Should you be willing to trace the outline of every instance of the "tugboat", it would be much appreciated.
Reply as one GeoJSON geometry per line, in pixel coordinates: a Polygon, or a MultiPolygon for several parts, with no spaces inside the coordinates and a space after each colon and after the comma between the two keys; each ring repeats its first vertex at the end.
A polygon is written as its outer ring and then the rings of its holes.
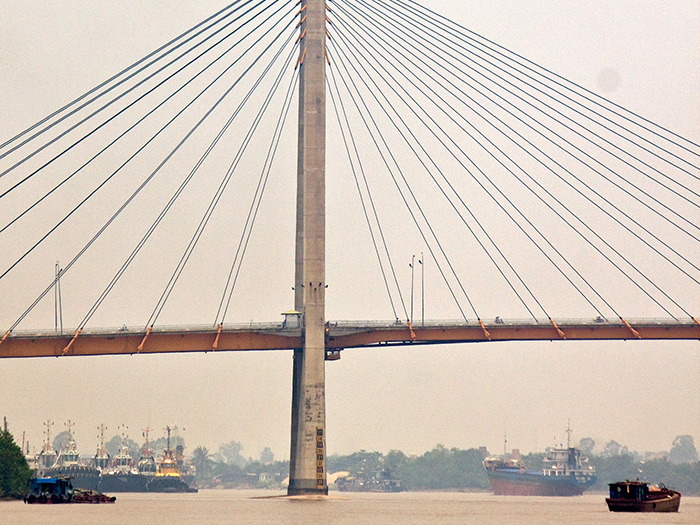
{"type": "Polygon", "coordinates": [[[173,428],[166,426],[167,438],[167,448],[164,450],[162,458],[158,461],[158,468],[156,474],[148,483],[146,488],[150,492],[166,492],[181,493],[183,492],[194,493],[198,492],[198,489],[190,487],[182,478],[177,461],[173,456],[170,446],[170,435],[173,428]]]}
{"type": "Polygon", "coordinates": [[[149,436],[150,428],[146,428],[143,432],[146,440],[137,467],[141,475],[149,477],[155,476],[157,471],[157,466],[150,447],[149,436]]]}
{"type": "Polygon", "coordinates": [[[483,462],[490,484],[495,495],[539,496],[571,496],[580,495],[597,481],[594,467],[586,465],[587,460],[582,458],[581,451],[570,446],[570,438],[572,430],[567,426],[567,447],[550,449],[544,461],[549,464],[540,471],[528,470],[519,459],[506,459],[505,449],[503,460],[493,457],[486,458],[483,462]]]}
{"type": "Polygon", "coordinates": [[[43,444],[41,452],[37,455],[36,462],[37,469],[36,472],[40,474],[49,469],[53,468],[57,460],[57,455],[51,443],[51,427],[54,423],[50,420],[47,420],[43,425],[47,428],[44,432],[46,438],[43,444]]]}
{"type": "Polygon", "coordinates": [[[109,492],[145,492],[148,478],[140,474],[130,453],[125,432],[126,427],[122,426],[122,443],[118,453],[115,457],[112,466],[107,470],[102,472],[99,487],[100,491],[109,492]]]}
{"type": "Polygon", "coordinates": [[[110,461],[110,457],[106,450],[104,443],[104,432],[107,428],[103,423],[98,429],[101,433],[97,436],[100,438],[100,442],[93,460],[94,465],[101,473],[106,471],[109,467],[110,461]]]}
{"type": "Polygon", "coordinates": [[[88,490],[96,490],[99,482],[100,471],[95,467],[82,464],[80,456],[72,432],[72,428],[75,423],[69,420],[66,424],[68,428],[68,441],[58,456],[54,466],[44,471],[44,477],[55,478],[67,477],[71,479],[73,487],[77,489],[88,490]]]}
{"type": "Polygon", "coordinates": [[[610,483],[610,497],[605,500],[611,512],[677,512],[680,504],[681,494],[662,485],[651,485],[647,482],[626,480],[628,481],[610,483]]]}

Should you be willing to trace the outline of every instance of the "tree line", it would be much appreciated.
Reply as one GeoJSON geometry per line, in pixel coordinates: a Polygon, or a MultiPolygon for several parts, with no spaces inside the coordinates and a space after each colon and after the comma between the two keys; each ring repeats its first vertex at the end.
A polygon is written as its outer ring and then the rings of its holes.
{"type": "MultiPolygon", "coordinates": [[[[347,455],[330,455],[327,459],[328,473],[346,472],[351,476],[367,481],[397,480],[406,490],[442,490],[489,491],[490,487],[482,462],[488,452],[483,449],[471,449],[448,448],[440,444],[421,455],[409,455],[397,450],[384,453],[363,450],[347,455]]],[[[628,479],[637,479],[664,484],[688,495],[700,495],[700,464],[692,436],[677,436],[670,451],[656,454],[653,458],[645,457],[614,441],[609,441],[599,453],[595,454],[595,442],[590,438],[584,438],[578,445],[596,471],[597,481],[591,490],[608,491],[607,483],[628,479]]],[[[197,447],[192,454],[192,463],[197,467],[197,479],[200,486],[239,486],[278,487],[288,474],[289,461],[274,461],[274,454],[266,448],[259,459],[243,458],[241,444],[235,441],[221,446],[219,452],[212,454],[204,447],[197,447]]],[[[521,459],[529,469],[538,470],[545,466],[546,452],[525,454],[521,459]]]]}
{"type": "MultiPolygon", "coordinates": [[[[422,455],[408,455],[395,449],[386,453],[361,451],[346,455],[330,455],[327,460],[328,473],[346,472],[351,476],[367,480],[398,480],[403,488],[410,490],[489,490],[489,483],[482,462],[487,451],[473,448],[467,449],[449,448],[439,444],[422,455]]],[[[643,456],[614,441],[607,442],[598,454],[592,438],[583,438],[578,445],[596,471],[597,481],[592,490],[607,491],[607,483],[628,479],[638,479],[655,483],[662,483],[687,495],[700,495],[700,463],[692,436],[685,435],[675,438],[670,451],[643,456]]],[[[191,460],[197,471],[197,482],[200,487],[260,487],[279,488],[289,472],[289,461],[275,461],[274,453],[267,446],[261,453],[259,458],[246,457],[242,454],[243,446],[238,442],[232,441],[223,445],[214,454],[201,445],[193,450],[191,460]]],[[[6,430],[0,433],[0,498],[19,497],[24,493],[31,473],[23,454],[10,432],[6,430]]],[[[523,463],[530,469],[538,470],[544,466],[546,453],[533,453],[521,456],[523,463]]],[[[152,445],[160,445],[156,439],[152,445]]]]}

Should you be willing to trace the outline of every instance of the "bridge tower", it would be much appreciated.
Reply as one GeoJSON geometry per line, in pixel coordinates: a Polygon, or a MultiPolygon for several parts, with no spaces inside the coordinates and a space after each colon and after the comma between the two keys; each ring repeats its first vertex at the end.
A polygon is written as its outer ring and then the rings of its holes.
{"type": "Polygon", "coordinates": [[[299,110],[297,200],[295,283],[295,309],[303,313],[302,334],[303,348],[294,350],[290,468],[288,495],[315,494],[327,494],[325,430],[325,178],[325,135],[326,131],[325,96],[326,24],[325,0],[301,0],[299,110]]]}

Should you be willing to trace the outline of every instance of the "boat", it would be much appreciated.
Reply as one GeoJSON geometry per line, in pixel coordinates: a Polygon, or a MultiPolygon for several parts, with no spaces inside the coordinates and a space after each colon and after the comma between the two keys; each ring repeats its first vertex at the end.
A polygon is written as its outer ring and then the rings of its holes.
{"type": "Polygon", "coordinates": [[[98,437],[100,438],[100,442],[97,448],[96,453],[93,459],[93,464],[101,473],[109,469],[110,461],[110,457],[106,450],[104,442],[104,431],[107,429],[103,423],[98,429],[100,433],[98,437]]]}
{"type": "Polygon", "coordinates": [[[66,444],[59,453],[54,465],[49,468],[44,468],[42,475],[49,478],[57,478],[66,477],[70,478],[74,488],[84,490],[96,490],[100,479],[100,471],[96,467],[83,464],[77,448],[76,442],[73,437],[72,426],[75,424],[69,420],[66,424],[68,427],[68,440],[66,444]]]}
{"type": "Polygon", "coordinates": [[[167,444],[162,456],[158,462],[157,471],[155,475],[148,482],[146,488],[148,492],[197,493],[198,489],[190,487],[185,481],[181,474],[177,459],[173,455],[172,449],[170,447],[170,437],[172,428],[168,426],[165,430],[167,431],[167,444]]]}
{"type": "Polygon", "coordinates": [[[107,469],[102,471],[98,488],[100,491],[109,492],[146,492],[146,486],[150,478],[141,474],[138,469],[130,453],[124,426],[122,429],[122,442],[119,450],[112,463],[107,469]]]}
{"type": "Polygon", "coordinates": [[[142,450],[141,456],[137,465],[137,468],[140,474],[144,476],[151,477],[155,476],[157,470],[157,466],[150,444],[149,438],[150,428],[147,428],[143,430],[145,438],[145,444],[142,450]]]}
{"type": "Polygon", "coordinates": [[[30,504],[38,503],[43,504],[52,503],[50,504],[70,503],[74,495],[74,489],[69,478],[43,477],[37,477],[29,480],[29,489],[24,498],[24,502],[30,504]]]}
{"type": "Polygon", "coordinates": [[[378,479],[377,477],[351,476],[348,472],[347,475],[339,476],[335,479],[335,485],[338,490],[342,492],[401,492],[406,490],[400,479],[378,479]]]}
{"type": "Polygon", "coordinates": [[[116,498],[91,490],[79,489],[74,487],[70,477],[42,477],[30,479],[28,492],[24,495],[24,502],[28,504],[43,504],[94,503],[114,503],[116,498]]]}
{"type": "Polygon", "coordinates": [[[627,481],[610,483],[610,496],[605,500],[611,512],[678,512],[682,493],[670,489],[662,485],[652,485],[647,482],[625,480],[627,481]]]}
{"type": "Polygon", "coordinates": [[[54,467],[57,460],[57,455],[51,443],[51,427],[54,423],[50,420],[47,420],[43,425],[47,428],[44,432],[45,438],[42,449],[36,458],[36,472],[39,476],[45,471],[54,467]]]}
{"type": "Polygon", "coordinates": [[[580,450],[570,446],[571,429],[567,426],[568,439],[566,448],[556,448],[548,449],[547,455],[544,460],[547,465],[541,470],[529,470],[519,458],[508,458],[504,450],[504,458],[488,457],[482,461],[494,495],[537,496],[573,496],[580,495],[597,481],[594,467],[587,464],[587,459],[583,458],[580,450]]]}

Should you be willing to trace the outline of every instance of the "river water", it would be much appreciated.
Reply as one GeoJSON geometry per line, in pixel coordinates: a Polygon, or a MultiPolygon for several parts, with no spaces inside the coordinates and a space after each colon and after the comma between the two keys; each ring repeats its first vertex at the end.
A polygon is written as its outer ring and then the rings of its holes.
{"type": "Polygon", "coordinates": [[[115,524],[166,524],[291,523],[385,523],[389,524],[408,523],[423,524],[427,523],[492,524],[638,524],[642,523],[685,524],[700,525],[700,497],[682,497],[680,512],[668,514],[613,514],[608,511],[602,494],[588,494],[579,497],[561,498],[497,496],[481,493],[446,493],[420,492],[392,494],[332,492],[327,500],[301,500],[269,497],[280,493],[268,491],[202,490],[196,494],[117,494],[116,504],[88,505],[27,505],[21,502],[0,502],[0,522],[7,524],[35,523],[108,525],[115,524]]]}

